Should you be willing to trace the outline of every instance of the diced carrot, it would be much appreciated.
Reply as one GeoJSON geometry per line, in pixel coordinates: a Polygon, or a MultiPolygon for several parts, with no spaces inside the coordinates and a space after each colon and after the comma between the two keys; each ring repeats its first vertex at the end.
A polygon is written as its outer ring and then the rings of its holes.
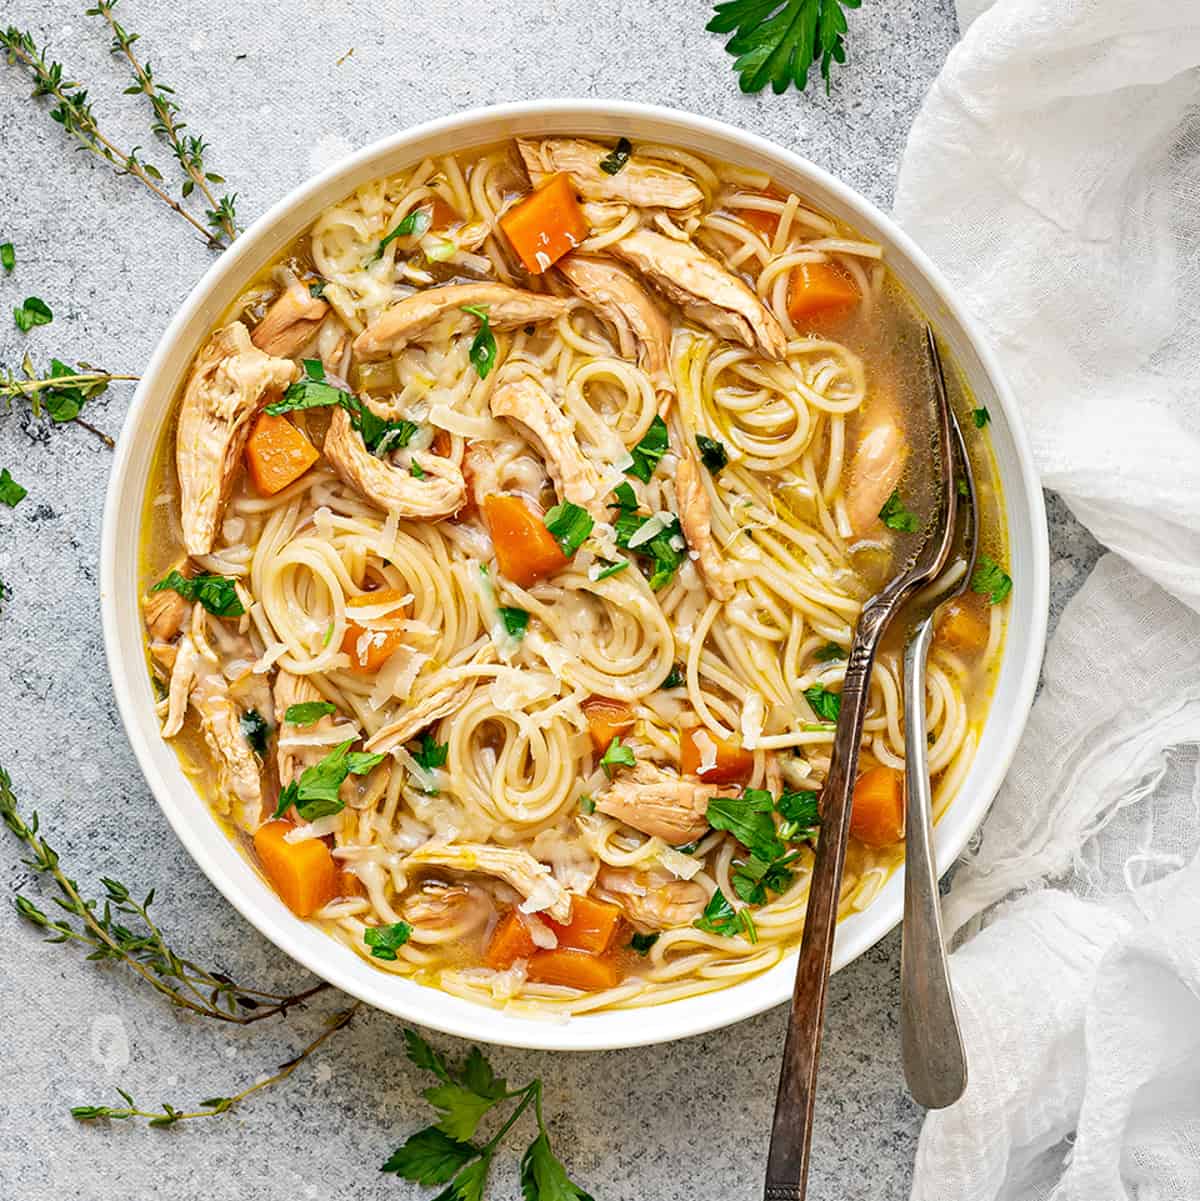
{"type": "Polygon", "coordinates": [[[432,203],[430,229],[435,230],[445,229],[463,220],[460,214],[439,195],[436,195],[432,203]]]}
{"type": "Polygon", "coordinates": [[[263,412],[257,419],[246,445],[245,460],[248,473],[257,491],[264,496],[274,495],[303,475],[320,458],[319,453],[300,430],[284,417],[263,412]]]}
{"type": "Polygon", "coordinates": [[[737,742],[721,739],[701,725],[684,729],[681,734],[681,769],[684,775],[692,775],[707,783],[728,783],[745,782],[753,772],[754,756],[737,742]]]}
{"type": "Polygon", "coordinates": [[[573,895],[570,920],[566,923],[559,923],[549,919],[544,919],[557,936],[560,946],[601,955],[608,950],[616,935],[622,916],[621,907],[582,895],[573,895]]]}
{"type": "Polygon", "coordinates": [[[603,753],[614,739],[631,731],[635,724],[634,714],[630,706],[622,701],[601,696],[591,696],[582,702],[581,707],[588,721],[590,738],[597,753],[603,753]]]}
{"type": "Polygon", "coordinates": [[[484,956],[485,962],[488,967],[498,971],[509,969],[517,959],[528,959],[534,954],[536,946],[528,929],[515,909],[509,911],[500,921],[494,931],[484,956]]]}
{"type": "Polygon", "coordinates": [[[568,560],[540,517],[521,497],[509,494],[497,494],[484,497],[484,517],[490,533],[501,573],[521,587],[527,588],[535,582],[562,569],[568,560]]]}
{"type": "MultiPolygon", "coordinates": [[[[369,629],[351,618],[347,622],[341,646],[342,651],[351,657],[350,670],[357,674],[374,674],[403,643],[403,631],[396,629],[369,629]]],[[[395,610],[401,609],[405,594],[396,589],[381,589],[350,598],[347,602],[347,610],[377,605],[386,602],[394,602],[393,608],[385,616],[392,616],[395,610]]]]}
{"type": "Polygon", "coordinates": [[[451,436],[448,431],[438,428],[435,433],[430,448],[432,454],[442,457],[448,457],[452,446],[451,436]]]}
{"type": "MultiPolygon", "coordinates": [[[[779,228],[780,216],[779,212],[747,208],[739,208],[734,210],[742,220],[760,232],[769,243],[779,228]]],[[[776,201],[783,201],[787,199],[786,195],[771,188],[764,192],[758,194],[764,198],[776,201]]]]}
{"type": "Polygon", "coordinates": [[[589,228],[574,194],[568,175],[560,173],[554,176],[539,189],[507,211],[500,220],[501,227],[527,270],[533,274],[542,274],[560,258],[579,246],[588,236],[589,228]]]}
{"type": "Polygon", "coordinates": [[[792,270],[789,281],[787,303],[788,314],[793,322],[819,320],[835,322],[846,318],[859,305],[860,295],[857,285],[842,269],[828,262],[800,263],[792,270]]]}
{"type": "Polygon", "coordinates": [[[987,646],[990,639],[990,622],[983,610],[982,598],[964,597],[955,599],[944,606],[936,625],[935,642],[940,646],[963,655],[972,656],[980,654],[987,646]]]}
{"type": "Polygon", "coordinates": [[[357,874],[343,868],[338,871],[335,888],[335,896],[342,898],[352,898],[365,897],[367,894],[365,886],[357,874]]]}
{"type": "Polygon", "coordinates": [[[618,967],[612,958],[569,948],[538,951],[530,958],[528,966],[528,977],[534,981],[565,986],[589,992],[600,991],[615,987],[621,978],[618,967]]]}
{"type": "Polygon", "coordinates": [[[327,845],[320,839],[307,839],[290,844],[284,837],[293,827],[289,822],[277,820],[263,824],[254,835],[253,841],[261,866],[278,895],[297,916],[308,917],[337,895],[338,870],[327,845]]]}
{"type": "Polygon", "coordinates": [[[857,779],[854,787],[850,829],[853,836],[868,846],[881,847],[892,845],[904,839],[905,805],[904,775],[901,771],[880,765],[863,772],[857,779]]]}

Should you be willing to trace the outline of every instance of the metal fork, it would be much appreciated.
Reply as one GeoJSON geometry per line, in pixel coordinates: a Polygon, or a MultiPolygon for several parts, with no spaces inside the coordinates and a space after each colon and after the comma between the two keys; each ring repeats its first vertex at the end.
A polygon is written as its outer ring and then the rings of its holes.
{"type": "Polygon", "coordinates": [[[941,576],[952,547],[957,510],[951,414],[944,386],[940,387],[939,359],[932,329],[927,327],[928,348],[935,378],[934,411],[938,458],[937,508],[916,558],[862,608],[847,663],[829,771],[822,793],[821,820],[775,1109],[764,1191],[764,1201],[805,1201],[821,1038],[850,821],[851,806],[872,667],[882,635],[908,600],[941,576]]]}
{"type": "MultiPolygon", "coordinates": [[[[951,409],[955,471],[965,493],[955,525],[955,546],[961,548],[965,569],[948,591],[934,587],[931,598],[918,597],[915,603],[923,605],[923,613],[911,632],[904,654],[905,769],[907,801],[905,823],[905,895],[901,958],[901,1040],[904,1071],[912,1097],[925,1108],[943,1108],[956,1102],[966,1089],[968,1070],[951,987],[941,921],[937,871],[933,851],[932,791],[928,763],[925,704],[926,667],[937,607],[965,593],[975,568],[979,537],[975,481],[962,432],[951,409]]],[[[945,380],[935,342],[930,342],[937,388],[945,395],[945,380]]]]}

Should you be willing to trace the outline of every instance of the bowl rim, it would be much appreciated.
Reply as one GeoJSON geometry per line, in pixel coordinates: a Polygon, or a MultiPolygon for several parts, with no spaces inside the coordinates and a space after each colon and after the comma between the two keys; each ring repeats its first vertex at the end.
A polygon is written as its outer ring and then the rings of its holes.
{"type": "MultiPolygon", "coordinates": [[[[286,954],[335,987],[386,1012],[459,1037],[540,1050],[601,1050],[661,1043],[732,1025],[789,999],[794,951],[768,970],[720,990],[651,1007],[609,1010],[556,1022],[511,1014],[375,969],[320,929],[291,915],[259,879],[258,889],[248,886],[214,844],[212,831],[225,835],[176,762],[175,772],[160,770],[155,749],[164,747],[148,694],[144,654],[130,657],[121,624],[129,619],[120,601],[131,581],[118,575],[122,518],[135,508],[134,541],[140,540],[146,478],[131,471],[140,426],[156,426],[153,415],[163,402],[160,381],[184,330],[224,282],[261,262],[272,227],[337,182],[345,195],[380,172],[358,178],[364,167],[387,155],[402,164],[406,148],[422,140],[459,134],[482,122],[520,122],[535,118],[586,124],[603,116],[632,129],[640,123],[669,125],[698,139],[729,143],[748,156],[768,160],[824,191],[855,224],[873,226],[888,251],[900,251],[938,303],[937,321],[956,325],[999,406],[1017,472],[1004,479],[1010,542],[1015,513],[1010,500],[1018,483],[1024,504],[1019,511],[1031,537],[1030,557],[1014,591],[1025,596],[1022,657],[1001,731],[986,763],[978,752],[968,777],[980,772],[971,797],[957,796],[951,809],[962,832],[942,838],[946,822],[938,823],[937,858],[943,873],[961,852],[982,821],[1013,759],[1035,695],[1045,642],[1049,596],[1049,548],[1041,485],[1019,410],[989,341],[939,269],[887,213],[824,169],[769,139],[721,121],[664,106],[630,101],[564,98],[479,106],[422,122],[372,142],[311,177],[266,209],[202,275],[163,332],[132,398],[118,442],[106,494],[101,542],[101,617],[107,661],[120,716],[141,771],[176,834],[201,870],[237,911],[286,954]],[[203,812],[209,831],[172,797],[182,779],[203,812]],[[317,932],[320,944],[303,932],[317,932]]],[[[882,895],[863,911],[851,935],[841,923],[835,948],[834,971],[857,958],[891,931],[902,918],[895,883],[903,879],[903,866],[889,879],[890,905],[882,895]]],[[[1014,654],[1013,606],[1004,657],[1014,654]]],[[[132,580],[135,611],[138,579],[132,580]]]]}

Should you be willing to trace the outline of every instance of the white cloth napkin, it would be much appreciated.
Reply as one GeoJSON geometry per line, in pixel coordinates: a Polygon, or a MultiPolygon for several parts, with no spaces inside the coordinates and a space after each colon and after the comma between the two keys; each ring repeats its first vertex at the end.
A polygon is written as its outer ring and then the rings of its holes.
{"type": "Polygon", "coordinates": [[[1175,0],[959,0],[964,36],[942,70],[912,130],[898,185],[896,215],[952,279],[998,348],[1028,425],[1044,481],[1111,550],[1065,612],[1048,653],[1043,688],[1012,771],[984,826],[980,848],[959,871],[944,905],[949,928],[967,939],[951,959],[970,1064],[970,1087],[959,1105],[928,1117],[919,1143],[913,1201],[1200,1201],[1200,2],[1175,0]]]}

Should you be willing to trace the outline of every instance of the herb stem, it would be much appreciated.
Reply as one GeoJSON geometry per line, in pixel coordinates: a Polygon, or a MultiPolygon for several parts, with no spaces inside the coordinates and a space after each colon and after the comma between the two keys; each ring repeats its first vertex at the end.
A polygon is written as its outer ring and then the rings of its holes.
{"type": "Polygon", "coordinates": [[[541,1098],[541,1079],[536,1079],[522,1089],[509,1093],[505,1099],[509,1099],[519,1096],[523,1098],[493,1137],[481,1150],[481,1155],[486,1156],[493,1152],[508,1132],[513,1127],[530,1105],[534,1102],[540,1126],[541,1098]]]}

